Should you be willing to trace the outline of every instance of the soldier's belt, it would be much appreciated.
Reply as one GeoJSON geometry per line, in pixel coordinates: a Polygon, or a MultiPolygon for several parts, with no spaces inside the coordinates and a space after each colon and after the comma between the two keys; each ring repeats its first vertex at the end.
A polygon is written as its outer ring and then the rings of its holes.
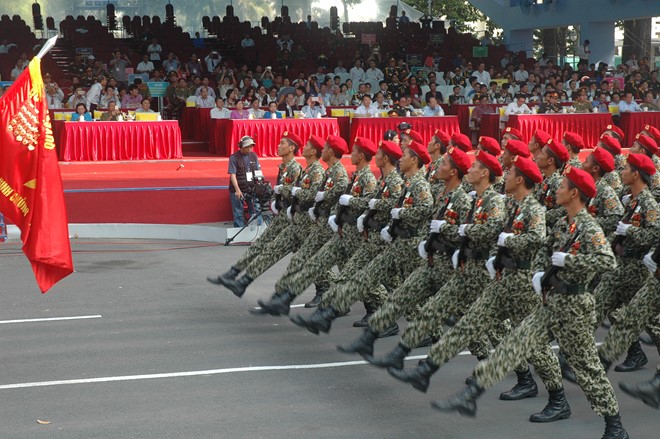
{"type": "Polygon", "coordinates": [[[531,268],[531,263],[529,260],[519,261],[512,257],[504,254],[501,258],[502,267],[509,269],[527,269],[527,270],[531,268]]]}
{"type": "Polygon", "coordinates": [[[319,207],[321,208],[318,208],[318,217],[323,217],[328,218],[330,215],[330,209],[323,208],[319,207]]]}
{"type": "Polygon", "coordinates": [[[489,259],[490,255],[488,251],[482,251],[467,247],[464,252],[464,256],[469,259],[484,260],[485,260],[489,259]]]}
{"type": "Polygon", "coordinates": [[[387,225],[382,223],[381,223],[376,220],[376,219],[372,217],[372,218],[369,219],[365,225],[365,227],[369,229],[370,230],[379,231],[387,225]]]}
{"type": "Polygon", "coordinates": [[[345,212],[341,215],[340,220],[342,224],[350,224],[355,225],[357,222],[357,217],[348,213],[345,212]]]}
{"type": "Polygon", "coordinates": [[[450,256],[454,253],[455,249],[452,247],[443,242],[439,239],[434,239],[432,242],[431,248],[437,253],[444,253],[449,256],[450,256]]]}
{"type": "Polygon", "coordinates": [[[551,286],[552,286],[553,292],[561,294],[576,295],[584,293],[586,290],[584,285],[578,284],[570,284],[566,282],[561,280],[555,276],[552,276],[549,281],[551,286]]]}
{"type": "Polygon", "coordinates": [[[642,259],[646,254],[649,250],[643,251],[637,250],[629,248],[623,245],[616,245],[616,251],[617,255],[624,258],[637,259],[642,259]]]}
{"type": "Polygon", "coordinates": [[[394,226],[396,227],[390,227],[389,233],[394,236],[394,235],[402,239],[409,239],[414,237],[417,236],[417,230],[415,229],[409,229],[398,226],[394,226]]]}

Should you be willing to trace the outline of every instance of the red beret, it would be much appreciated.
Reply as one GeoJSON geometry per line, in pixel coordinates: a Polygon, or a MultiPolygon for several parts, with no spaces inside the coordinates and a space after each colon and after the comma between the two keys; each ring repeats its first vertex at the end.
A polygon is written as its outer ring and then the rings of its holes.
{"type": "Polygon", "coordinates": [[[339,136],[334,135],[330,135],[327,139],[326,143],[334,152],[342,155],[347,153],[348,149],[347,144],[345,140],[339,136]]]}
{"type": "Polygon", "coordinates": [[[624,139],[625,135],[623,131],[617,126],[612,124],[610,124],[606,126],[606,130],[604,131],[609,131],[615,133],[620,141],[624,139]]]}
{"type": "Polygon", "coordinates": [[[600,141],[613,156],[621,154],[622,150],[621,146],[618,140],[611,136],[603,134],[605,135],[601,135],[600,141]]]}
{"type": "Polygon", "coordinates": [[[579,134],[572,132],[565,132],[564,135],[564,139],[568,144],[581,150],[585,148],[584,140],[583,139],[579,134]]]}
{"type": "Polygon", "coordinates": [[[538,129],[534,134],[533,136],[537,141],[542,146],[548,143],[552,138],[552,136],[548,133],[542,130],[538,129]]]}
{"type": "Polygon", "coordinates": [[[439,129],[436,129],[433,136],[437,138],[441,143],[445,145],[445,146],[449,144],[451,137],[445,132],[439,129]]]}
{"type": "Polygon", "coordinates": [[[495,139],[491,137],[485,136],[479,136],[479,143],[483,146],[486,151],[495,156],[499,156],[501,152],[501,148],[499,142],[495,139]]]}
{"type": "Polygon", "coordinates": [[[597,192],[595,182],[592,176],[587,172],[583,170],[573,167],[569,165],[565,167],[564,176],[580,190],[584,194],[589,198],[594,198],[597,192]]]}
{"type": "Polygon", "coordinates": [[[459,132],[457,132],[451,135],[451,141],[453,145],[461,149],[466,152],[471,151],[472,147],[471,140],[465,135],[459,132]]]}
{"type": "Polygon", "coordinates": [[[612,172],[615,168],[615,164],[613,156],[602,147],[597,147],[592,150],[592,155],[597,164],[606,172],[612,172]]]}
{"type": "Polygon", "coordinates": [[[647,124],[646,126],[645,124],[643,131],[646,131],[650,136],[654,138],[656,142],[660,141],[660,130],[659,130],[655,127],[647,124]]]}
{"type": "Polygon", "coordinates": [[[656,169],[652,159],[644,154],[640,154],[630,153],[627,158],[627,163],[631,165],[635,170],[642,172],[650,176],[654,175],[656,173],[656,169]]]}
{"type": "Polygon", "coordinates": [[[293,133],[288,131],[284,131],[282,138],[284,138],[288,139],[294,143],[299,147],[300,147],[304,146],[300,137],[297,135],[293,133]]]}
{"type": "Polygon", "coordinates": [[[467,153],[458,148],[452,147],[448,147],[447,153],[458,169],[460,169],[463,174],[467,174],[468,171],[471,166],[471,161],[467,153]]]}
{"type": "Polygon", "coordinates": [[[415,142],[422,144],[424,143],[422,137],[417,131],[410,129],[407,129],[401,133],[409,136],[415,142]]]}
{"type": "Polygon", "coordinates": [[[409,149],[410,149],[421,159],[424,164],[427,164],[431,162],[431,158],[426,148],[421,144],[417,142],[414,141],[410,144],[409,149]]]}
{"type": "Polygon", "coordinates": [[[485,153],[482,151],[477,151],[476,156],[475,154],[475,159],[480,162],[489,169],[497,176],[502,176],[502,169],[500,164],[497,158],[491,154],[485,153]]]}
{"type": "Polygon", "coordinates": [[[392,141],[381,140],[379,143],[379,147],[383,152],[389,156],[398,160],[402,157],[403,154],[401,149],[397,143],[392,141]]]}
{"type": "Polygon", "coordinates": [[[658,147],[656,141],[652,137],[641,134],[636,134],[636,141],[648,151],[652,154],[658,154],[658,147]]]}
{"type": "Polygon", "coordinates": [[[510,127],[506,127],[502,132],[502,137],[506,134],[508,134],[515,137],[519,140],[524,141],[523,136],[521,131],[516,128],[510,127]]]}
{"type": "Polygon", "coordinates": [[[371,156],[375,155],[377,151],[376,145],[369,139],[364,137],[356,137],[353,146],[359,148],[362,152],[367,154],[371,156]]]}
{"type": "Polygon", "coordinates": [[[508,139],[505,144],[504,148],[512,154],[516,156],[529,157],[530,153],[528,145],[524,142],[520,140],[512,139],[508,139]]]}
{"type": "Polygon", "coordinates": [[[309,143],[319,151],[323,149],[325,142],[321,137],[315,135],[311,135],[309,138],[308,143],[309,143]]]}
{"type": "Polygon", "coordinates": [[[568,151],[564,146],[559,144],[552,139],[551,139],[545,144],[554,155],[565,164],[570,158],[568,151]]]}
{"type": "Polygon", "coordinates": [[[535,183],[541,183],[543,180],[543,176],[536,163],[532,159],[519,156],[513,156],[513,165],[523,174],[535,183]]]}

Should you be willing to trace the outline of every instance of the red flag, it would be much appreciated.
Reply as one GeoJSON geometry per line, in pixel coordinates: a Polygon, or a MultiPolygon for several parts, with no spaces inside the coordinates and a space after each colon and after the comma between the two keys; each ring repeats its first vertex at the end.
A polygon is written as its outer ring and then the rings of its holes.
{"type": "Polygon", "coordinates": [[[24,252],[31,263],[40,290],[45,293],[57,282],[74,271],[68,234],[68,226],[61,180],[49,114],[44,95],[44,87],[41,75],[41,60],[35,57],[0,99],[0,210],[8,220],[20,229],[24,252]]]}

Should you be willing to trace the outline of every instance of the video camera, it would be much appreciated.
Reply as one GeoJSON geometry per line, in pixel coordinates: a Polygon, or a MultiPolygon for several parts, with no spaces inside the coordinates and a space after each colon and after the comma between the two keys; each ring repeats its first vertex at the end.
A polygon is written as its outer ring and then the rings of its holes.
{"type": "Polygon", "coordinates": [[[274,193],[273,189],[271,186],[270,182],[266,181],[263,176],[255,176],[252,181],[251,190],[246,196],[252,200],[255,205],[255,210],[258,210],[262,212],[269,211],[270,201],[274,193]]]}

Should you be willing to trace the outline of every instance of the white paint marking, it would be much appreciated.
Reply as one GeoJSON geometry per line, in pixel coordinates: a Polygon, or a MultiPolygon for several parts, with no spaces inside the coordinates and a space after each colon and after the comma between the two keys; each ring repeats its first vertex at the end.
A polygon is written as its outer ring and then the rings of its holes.
{"type": "MultiPolygon", "coordinates": [[[[290,308],[301,308],[305,306],[304,304],[298,304],[294,305],[290,305],[290,308]]],[[[254,307],[255,310],[260,310],[263,308],[259,307],[254,307]]]]}
{"type": "Polygon", "coordinates": [[[102,318],[102,315],[88,315],[84,316],[59,317],[49,318],[24,319],[12,320],[6,320],[0,321],[0,324],[21,323],[41,322],[54,321],[80,320],[85,319],[91,319],[102,318]]]}

